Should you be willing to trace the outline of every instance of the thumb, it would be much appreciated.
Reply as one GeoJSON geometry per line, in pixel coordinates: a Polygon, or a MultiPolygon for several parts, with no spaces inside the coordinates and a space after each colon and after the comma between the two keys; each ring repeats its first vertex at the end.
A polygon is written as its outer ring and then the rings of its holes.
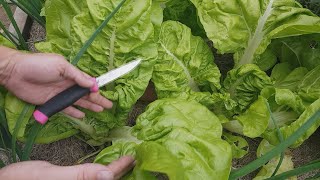
{"type": "Polygon", "coordinates": [[[47,162],[41,161],[27,161],[13,164],[6,167],[0,170],[0,179],[18,179],[33,180],[37,179],[56,180],[56,179],[63,180],[111,180],[118,179],[130,170],[134,165],[134,159],[130,156],[124,156],[118,160],[113,162],[107,166],[102,165],[98,164],[85,164],[73,166],[65,166],[67,167],[53,165],[47,162]]]}
{"type": "Polygon", "coordinates": [[[94,81],[93,82],[91,77],[78,69],[72,65],[68,63],[66,63],[65,70],[63,76],[68,79],[72,80],[77,84],[83,87],[89,88],[93,87],[95,82],[94,81]]]}
{"type": "Polygon", "coordinates": [[[134,159],[130,156],[125,156],[113,162],[107,166],[102,165],[98,164],[84,164],[75,166],[65,167],[60,167],[58,166],[59,169],[57,169],[55,174],[60,175],[62,176],[60,177],[55,177],[55,179],[65,179],[96,180],[112,180],[121,178],[124,175],[131,169],[133,168],[134,164],[134,159]]]}

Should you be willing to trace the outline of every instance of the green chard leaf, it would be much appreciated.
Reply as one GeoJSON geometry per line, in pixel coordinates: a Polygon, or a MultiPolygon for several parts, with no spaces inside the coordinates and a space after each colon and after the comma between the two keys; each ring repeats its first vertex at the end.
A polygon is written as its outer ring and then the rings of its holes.
{"type": "MultiPolygon", "coordinates": [[[[109,158],[115,157],[119,157],[130,144],[134,143],[130,150],[135,149],[135,154],[137,162],[134,171],[128,176],[132,179],[150,179],[152,176],[151,172],[165,173],[171,179],[193,179],[197,178],[204,179],[212,178],[221,179],[228,179],[230,173],[232,153],[229,144],[221,139],[222,131],[222,127],[217,117],[205,107],[194,101],[190,101],[175,99],[165,99],[155,101],[149,105],[145,112],[138,117],[136,125],[132,129],[132,135],[136,136],[140,142],[127,140],[119,136],[122,130],[117,131],[115,136],[121,141],[116,141],[113,146],[107,148],[97,157],[96,162],[110,162],[109,158]]],[[[127,137],[127,133],[122,134],[127,137]]]]}
{"type": "Polygon", "coordinates": [[[63,55],[66,57],[71,53],[72,47],[72,42],[70,41],[72,21],[75,16],[81,12],[85,4],[85,1],[65,0],[46,0],[45,5],[43,9],[45,11],[46,21],[46,42],[36,43],[36,47],[39,51],[43,52],[56,53],[63,55]]]}
{"type": "MultiPolygon", "coordinates": [[[[144,59],[139,67],[131,73],[117,80],[101,90],[102,94],[115,102],[114,112],[119,125],[123,125],[126,118],[132,107],[143,94],[151,78],[157,52],[156,45],[153,41],[154,30],[151,18],[151,8],[152,0],[138,2],[127,1],[109,22],[108,24],[98,36],[78,63],[78,68],[92,76],[98,76],[137,58],[144,59]]],[[[114,5],[119,3],[119,1],[111,0],[106,1],[87,1],[87,6],[82,12],[74,18],[72,26],[72,33],[71,37],[72,43],[72,47],[71,59],[78,51],[95,30],[95,29],[105,18],[111,12],[114,5]]]]}
{"type": "Polygon", "coordinates": [[[270,77],[264,72],[259,69],[259,67],[253,64],[248,64],[232,70],[228,72],[227,76],[223,84],[224,85],[223,90],[229,93],[232,99],[238,104],[233,111],[234,111],[234,114],[240,114],[244,112],[251,104],[257,100],[260,93],[263,88],[270,86],[274,83],[272,82],[270,77]]]}
{"type": "Polygon", "coordinates": [[[220,72],[217,66],[213,63],[214,59],[213,55],[206,43],[200,37],[192,36],[190,28],[176,21],[167,21],[162,24],[159,37],[158,48],[159,54],[157,62],[155,66],[152,81],[154,82],[158,98],[178,98],[195,100],[207,106],[214,105],[216,99],[210,95],[220,89],[220,72]]]}
{"type": "Polygon", "coordinates": [[[251,138],[259,137],[267,128],[270,120],[270,115],[267,108],[266,103],[266,99],[261,96],[259,96],[257,101],[251,104],[251,106],[244,113],[240,115],[235,117],[243,126],[243,134],[251,138]]]}

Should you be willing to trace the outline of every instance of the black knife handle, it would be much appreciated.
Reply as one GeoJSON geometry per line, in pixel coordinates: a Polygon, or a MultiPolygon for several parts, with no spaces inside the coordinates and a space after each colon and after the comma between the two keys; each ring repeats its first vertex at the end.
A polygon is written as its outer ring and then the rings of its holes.
{"type": "Polygon", "coordinates": [[[78,85],[75,85],[63,91],[52,98],[44,104],[36,107],[36,111],[33,113],[35,120],[39,122],[41,124],[45,124],[50,117],[55,114],[72,105],[77,101],[83,97],[91,92],[91,88],[84,88],[78,85]]]}

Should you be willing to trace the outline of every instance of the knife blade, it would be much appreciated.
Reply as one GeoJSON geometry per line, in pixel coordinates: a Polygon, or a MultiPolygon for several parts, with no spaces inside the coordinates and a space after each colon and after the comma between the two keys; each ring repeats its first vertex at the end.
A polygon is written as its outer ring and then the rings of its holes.
{"type": "Polygon", "coordinates": [[[83,97],[91,92],[98,92],[100,87],[102,87],[127,74],[134,70],[141,63],[142,59],[137,59],[117,68],[110,71],[100,76],[95,79],[96,82],[93,88],[84,88],[78,85],[75,85],[61,92],[49,100],[44,104],[40,106],[37,106],[35,111],[34,111],[33,115],[36,121],[43,125],[47,122],[50,117],[55,114],[72,105],[77,101],[83,97]]]}

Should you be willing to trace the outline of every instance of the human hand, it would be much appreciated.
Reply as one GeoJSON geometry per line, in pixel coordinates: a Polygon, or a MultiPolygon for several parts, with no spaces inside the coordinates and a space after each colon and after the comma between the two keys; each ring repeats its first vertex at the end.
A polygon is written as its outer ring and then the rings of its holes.
{"type": "MultiPolygon", "coordinates": [[[[5,74],[2,79],[2,83],[8,90],[21,99],[29,103],[37,105],[43,104],[57,94],[69,87],[75,84],[88,88],[94,86],[94,83],[89,75],[86,74],[76,68],[67,62],[62,56],[54,54],[28,54],[9,49],[5,50],[12,53],[0,61],[7,61],[5,69],[4,68],[5,74]]],[[[84,97],[75,103],[75,105],[97,112],[101,112],[105,108],[112,108],[112,102],[108,100],[98,93],[92,93],[84,97]]],[[[73,107],[68,107],[63,112],[76,118],[82,118],[85,116],[83,112],[73,107]]]]}
{"type": "Polygon", "coordinates": [[[30,180],[36,180],[40,179],[53,180],[111,180],[118,179],[127,173],[134,165],[134,159],[130,156],[124,156],[118,160],[113,162],[107,166],[102,165],[98,164],[85,164],[73,166],[67,166],[65,167],[53,165],[47,162],[43,161],[29,161],[12,164],[0,170],[0,179],[12,180],[14,179],[21,180],[19,179],[30,180]]]}

